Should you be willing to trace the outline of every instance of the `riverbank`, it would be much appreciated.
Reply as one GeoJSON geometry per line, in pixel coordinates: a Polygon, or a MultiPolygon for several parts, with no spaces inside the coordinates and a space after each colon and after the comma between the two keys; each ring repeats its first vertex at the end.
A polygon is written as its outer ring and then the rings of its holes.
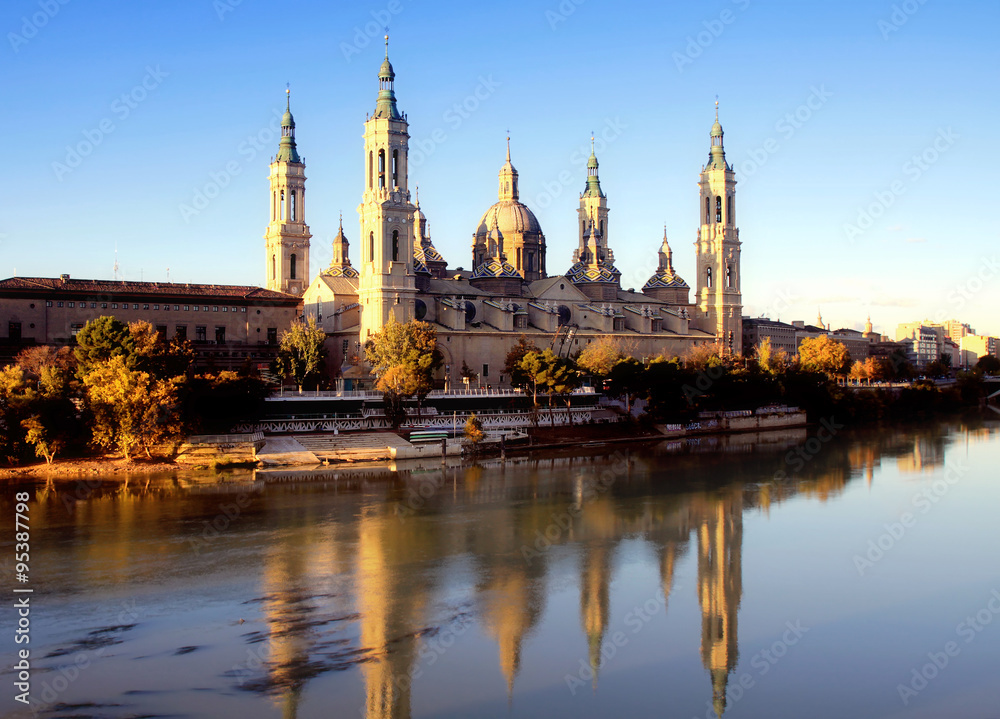
{"type": "Polygon", "coordinates": [[[51,465],[44,462],[13,467],[0,467],[0,479],[8,479],[28,476],[33,477],[59,477],[63,478],[99,474],[150,474],[173,471],[179,468],[173,461],[162,458],[125,460],[119,457],[104,456],[99,457],[55,459],[51,465]]]}

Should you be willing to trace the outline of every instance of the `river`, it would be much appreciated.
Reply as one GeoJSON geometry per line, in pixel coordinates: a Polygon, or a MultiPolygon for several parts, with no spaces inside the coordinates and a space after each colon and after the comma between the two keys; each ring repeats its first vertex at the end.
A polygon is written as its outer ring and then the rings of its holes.
{"type": "Polygon", "coordinates": [[[244,471],[208,476],[105,477],[13,484],[3,493],[3,516],[12,517],[16,492],[28,492],[31,529],[30,583],[18,586],[13,577],[13,528],[2,539],[7,586],[30,588],[30,644],[14,644],[15,621],[4,621],[2,710],[7,717],[358,717],[737,717],[995,717],[1000,701],[1000,538],[996,518],[1000,500],[1000,421],[978,420],[850,432],[832,419],[814,429],[629,445],[615,444],[476,462],[304,471],[244,471]],[[30,645],[30,708],[15,701],[15,650],[30,645]]]}

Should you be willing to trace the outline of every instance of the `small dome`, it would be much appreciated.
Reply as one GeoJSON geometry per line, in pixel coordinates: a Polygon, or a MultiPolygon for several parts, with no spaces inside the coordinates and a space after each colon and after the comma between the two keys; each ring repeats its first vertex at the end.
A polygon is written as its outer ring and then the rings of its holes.
{"type": "Polygon", "coordinates": [[[471,279],[492,278],[512,278],[521,279],[521,275],[511,264],[506,261],[502,261],[496,258],[489,258],[488,260],[477,267],[474,272],[471,279]]]}
{"type": "Polygon", "coordinates": [[[515,200],[503,200],[496,203],[485,212],[477,226],[476,236],[485,238],[495,226],[505,238],[513,233],[542,233],[541,227],[535,215],[523,204],[515,200]]]}
{"type": "Polygon", "coordinates": [[[432,275],[432,274],[425,264],[418,257],[414,256],[413,259],[413,265],[414,273],[417,274],[428,275],[428,276],[432,275]]]}
{"type": "Polygon", "coordinates": [[[592,152],[587,164],[588,169],[597,169],[599,165],[598,166],[598,161],[595,154],[592,152]]]}
{"type": "Polygon", "coordinates": [[[711,134],[712,137],[719,137],[723,136],[723,130],[721,125],[718,120],[712,125],[711,134]]]}
{"type": "Polygon", "coordinates": [[[346,266],[332,266],[323,272],[324,276],[351,278],[359,278],[358,270],[348,265],[346,266]]]}
{"type": "Polygon", "coordinates": [[[573,284],[579,284],[591,282],[604,283],[618,283],[621,275],[620,271],[612,265],[600,264],[596,265],[589,265],[579,262],[572,266],[566,275],[573,284]]]}
{"type": "Polygon", "coordinates": [[[380,79],[386,79],[393,80],[395,76],[393,68],[388,58],[386,58],[380,67],[379,76],[380,79]]]}
{"type": "Polygon", "coordinates": [[[293,117],[289,109],[282,115],[281,127],[294,127],[295,125],[293,117]]]}
{"type": "Polygon", "coordinates": [[[689,285],[677,274],[666,270],[661,270],[652,276],[643,287],[642,292],[649,289],[668,288],[689,289],[689,285]]]}

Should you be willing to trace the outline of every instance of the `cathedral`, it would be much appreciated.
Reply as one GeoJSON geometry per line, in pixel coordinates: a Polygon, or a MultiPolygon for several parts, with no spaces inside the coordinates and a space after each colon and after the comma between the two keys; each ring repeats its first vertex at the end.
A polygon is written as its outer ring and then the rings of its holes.
{"type": "Polygon", "coordinates": [[[620,338],[636,357],[682,355],[695,345],[719,343],[734,354],[742,351],[739,233],[735,223],[735,173],[726,161],[717,108],[708,161],[700,173],[695,294],[675,270],[666,231],[660,244],[658,267],[639,292],[622,289],[611,243],[610,204],[600,181],[598,159],[592,150],[578,207],[578,246],[562,270],[550,275],[545,235],[534,213],[520,199],[518,173],[512,162],[508,137],[506,158],[499,172],[497,201],[483,213],[472,233],[471,270],[451,269],[433,244],[427,218],[420,209],[418,192],[410,193],[408,165],[408,120],[398,108],[386,37],[386,57],[379,70],[376,106],[364,125],[364,190],[359,207],[359,266],[352,265],[342,219],[332,246],[332,264],[308,282],[310,231],[306,223],[305,166],[298,153],[290,106],[283,117],[279,150],[270,166],[270,221],[265,236],[267,289],[302,296],[305,317],[314,318],[327,334],[328,364],[334,377],[348,378],[344,388],[369,386],[362,360],[364,343],[390,321],[422,320],[433,324],[444,361],[438,372],[437,385],[448,388],[460,383],[464,366],[473,371],[482,385],[507,386],[502,367],[507,353],[523,333],[539,347],[570,357],[603,335],[620,338]]]}

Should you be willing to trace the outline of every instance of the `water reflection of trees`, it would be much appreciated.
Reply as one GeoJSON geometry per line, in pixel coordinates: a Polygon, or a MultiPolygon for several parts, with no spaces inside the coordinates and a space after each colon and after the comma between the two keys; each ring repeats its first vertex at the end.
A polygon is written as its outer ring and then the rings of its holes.
{"type": "MultiPolygon", "coordinates": [[[[497,645],[499,669],[509,695],[513,695],[525,647],[545,608],[547,577],[555,557],[572,553],[578,569],[580,629],[597,686],[602,644],[606,643],[615,552],[623,538],[640,538],[656,550],[663,594],[669,605],[676,565],[689,551],[697,553],[697,595],[702,617],[700,654],[716,713],[725,711],[728,680],[739,660],[738,616],[742,593],[743,513],[766,512],[795,496],[826,500],[841,493],[852,479],[872,481],[881,463],[891,458],[900,468],[937,466],[944,461],[948,440],[944,431],[899,429],[826,443],[799,466],[788,459],[808,438],[799,432],[663,443],[653,448],[619,450],[612,455],[580,453],[401,472],[385,467],[357,472],[330,470],[303,484],[290,472],[281,484],[237,483],[225,488],[163,479],[144,484],[100,483],[78,498],[73,488],[57,484],[38,489],[34,526],[62,549],[60,582],[81,591],[98,578],[88,574],[96,564],[113,582],[135,580],[159,553],[181,557],[186,539],[218,515],[227,498],[242,492],[253,499],[206,550],[206,556],[219,547],[259,555],[261,625],[247,632],[247,641],[268,645],[262,672],[249,686],[276,697],[286,718],[296,716],[303,688],[317,674],[357,663],[365,684],[364,714],[370,719],[410,716],[411,684],[426,666],[425,640],[447,629],[464,608],[442,621],[442,580],[460,559],[472,566],[474,617],[497,645]]],[[[973,427],[962,439],[977,442],[993,430],[973,427]]]]}

